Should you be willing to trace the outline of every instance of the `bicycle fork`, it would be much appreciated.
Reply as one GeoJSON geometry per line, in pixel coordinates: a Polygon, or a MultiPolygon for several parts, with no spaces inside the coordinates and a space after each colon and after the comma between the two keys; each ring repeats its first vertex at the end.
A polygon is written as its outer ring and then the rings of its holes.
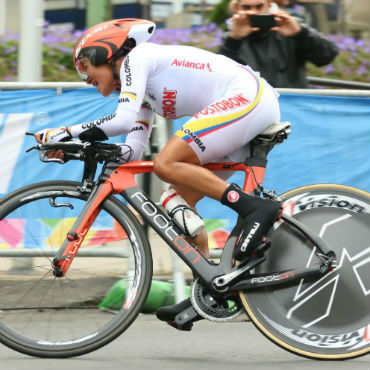
{"type": "Polygon", "coordinates": [[[65,240],[54,258],[52,262],[53,272],[54,276],[59,277],[65,276],[70,266],[89,230],[101,210],[100,205],[109,194],[112,193],[112,183],[106,182],[98,186],[93,190],[81,212],[71,229],[67,234],[65,240]]]}

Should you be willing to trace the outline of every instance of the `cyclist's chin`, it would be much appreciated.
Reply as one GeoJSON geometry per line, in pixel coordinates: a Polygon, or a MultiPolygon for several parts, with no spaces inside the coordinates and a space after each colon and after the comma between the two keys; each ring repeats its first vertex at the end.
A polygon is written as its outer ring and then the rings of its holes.
{"type": "Polygon", "coordinates": [[[110,95],[114,90],[114,87],[100,86],[100,83],[97,87],[97,88],[101,95],[105,96],[106,97],[110,95]]]}

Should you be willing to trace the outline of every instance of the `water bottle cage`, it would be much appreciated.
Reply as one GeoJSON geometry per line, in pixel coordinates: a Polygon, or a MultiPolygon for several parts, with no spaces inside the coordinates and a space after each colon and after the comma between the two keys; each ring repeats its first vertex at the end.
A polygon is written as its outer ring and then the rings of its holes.
{"type": "Polygon", "coordinates": [[[186,234],[190,235],[189,231],[186,224],[185,215],[185,210],[189,210],[196,214],[201,218],[201,216],[190,207],[185,205],[179,205],[175,207],[168,213],[173,220],[176,213],[177,212],[182,211],[182,218],[184,230],[186,234]]]}

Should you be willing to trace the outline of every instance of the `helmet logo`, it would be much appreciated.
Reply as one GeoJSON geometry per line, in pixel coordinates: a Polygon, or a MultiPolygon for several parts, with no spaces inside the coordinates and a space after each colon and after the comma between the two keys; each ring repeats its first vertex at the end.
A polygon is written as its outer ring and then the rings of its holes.
{"type": "Polygon", "coordinates": [[[76,49],[75,57],[77,58],[79,53],[81,49],[88,39],[94,35],[95,34],[111,26],[109,25],[104,25],[94,29],[81,39],[76,49]]]}

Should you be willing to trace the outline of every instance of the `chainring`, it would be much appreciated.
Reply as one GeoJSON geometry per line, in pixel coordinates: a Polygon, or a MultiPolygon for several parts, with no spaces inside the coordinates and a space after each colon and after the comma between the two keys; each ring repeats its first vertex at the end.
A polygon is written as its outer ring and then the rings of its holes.
{"type": "Polygon", "coordinates": [[[221,322],[225,322],[233,320],[243,312],[244,308],[240,301],[238,296],[225,298],[217,298],[212,295],[208,288],[203,285],[199,278],[196,278],[191,285],[191,292],[190,297],[192,305],[200,316],[211,321],[221,322]]]}

